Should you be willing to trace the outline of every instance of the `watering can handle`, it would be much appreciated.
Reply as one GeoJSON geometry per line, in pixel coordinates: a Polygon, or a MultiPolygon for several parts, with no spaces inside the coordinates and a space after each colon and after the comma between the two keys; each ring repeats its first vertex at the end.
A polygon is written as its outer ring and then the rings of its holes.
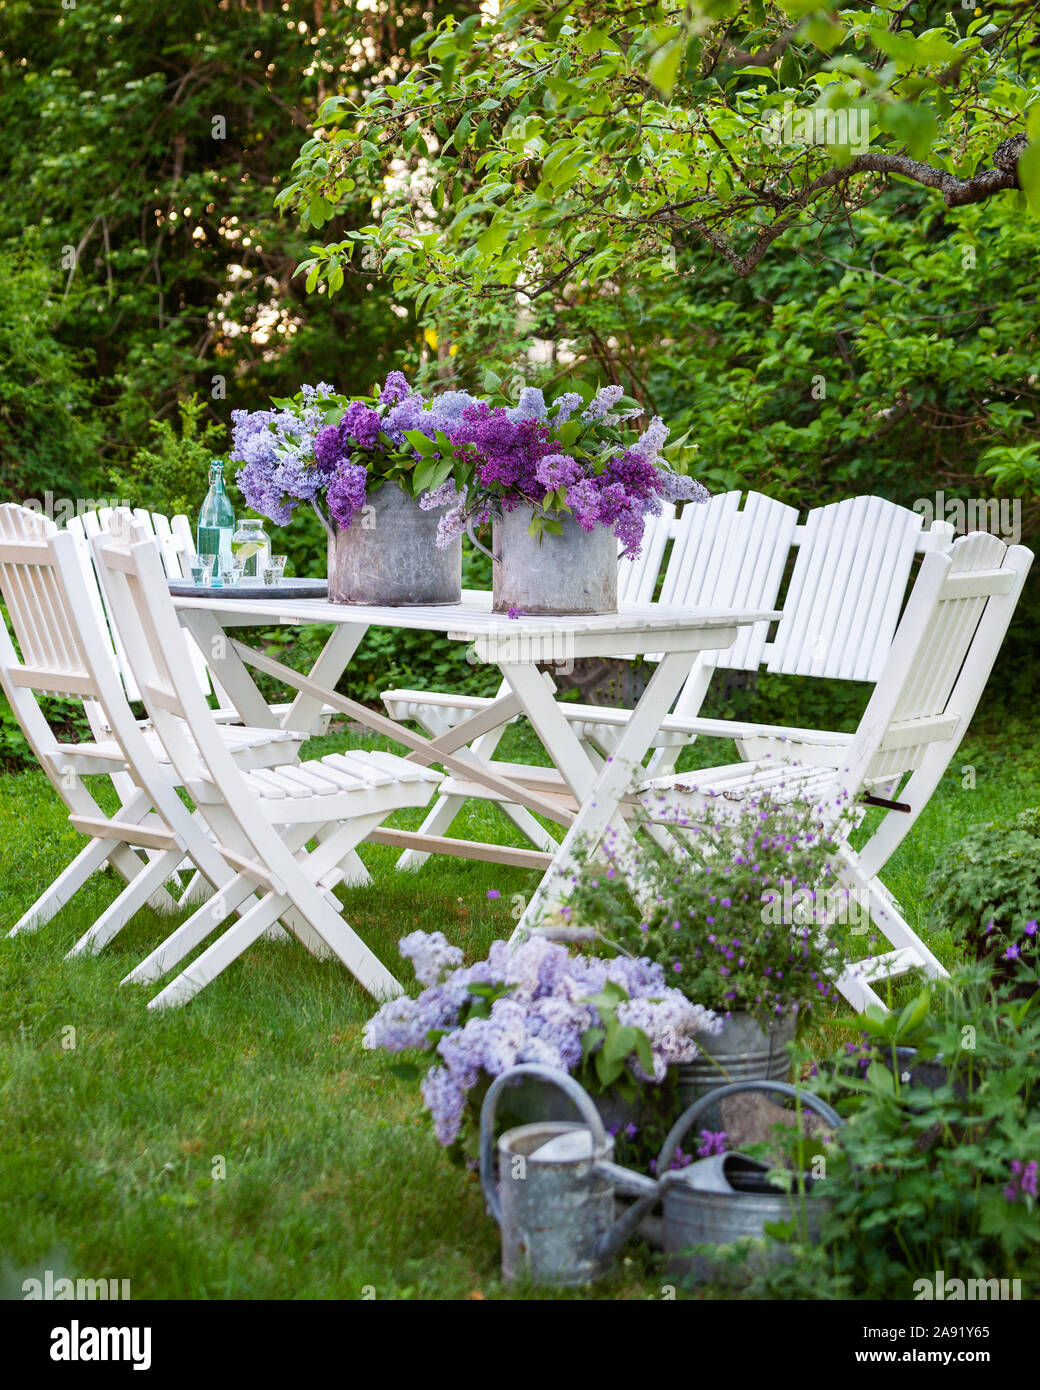
{"type": "Polygon", "coordinates": [[[494,1118],[499,1094],[509,1082],[523,1076],[535,1077],[555,1085],[564,1092],[575,1105],[582,1117],[589,1125],[593,1135],[593,1152],[598,1151],[605,1144],[606,1136],[601,1118],[587,1092],[568,1074],[537,1063],[524,1063],[511,1068],[495,1079],[485,1096],[481,1109],[480,1126],[480,1149],[481,1183],[491,1211],[497,1223],[501,1225],[501,1204],[493,1167],[494,1118]]]}
{"type": "Polygon", "coordinates": [[[498,558],[492,552],[477,539],[473,532],[473,518],[467,522],[466,529],[466,534],[476,549],[480,551],[497,564],[498,558]]]}
{"type": "Polygon", "coordinates": [[[662,1176],[668,1172],[673,1158],[680,1141],[707,1107],[730,1095],[745,1091],[757,1091],[772,1092],[791,1098],[801,1095],[803,1102],[837,1130],[843,1123],[842,1119],[828,1104],[810,1092],[800,1091],[788,1083],[765,1080],[753,1080],[728,1084],[714,1089],[690,1106],[679,1118],[666,1138],[657,1163],[657,1173],[662,1176]]]}

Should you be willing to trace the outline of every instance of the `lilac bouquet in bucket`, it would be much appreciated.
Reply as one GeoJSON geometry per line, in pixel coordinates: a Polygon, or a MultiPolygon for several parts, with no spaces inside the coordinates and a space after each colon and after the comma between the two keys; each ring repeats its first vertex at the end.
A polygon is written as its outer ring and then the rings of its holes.
{"type": "Polygon", "coordinates": [[[423,507],[450,507],[441,524],[439,543],[446,546],[463,530],[492,516],[523,511],[531,538],[562,534],[569,518],[585,533],[606,527],[631,559],[639,555],[647,515],[660,515],[663,502],[706,501],[709,493],[684,471],[694,451],[681,438],[666,450],[669,430],[657,416],[637,436],[631,423],[644,413],[638,403],[624,396],[623,388],[613,384],[594,392],[565,391],[548,404],[540,388],[524,388],[516,405],[480,400],[461,411],[450,432],[455,466],[442,487],[420,500],[423,507]]]}
{"type": "MultiPolygon", "coordinates": [[[[420,1080],[423,1099],[432,1116],[437,1139],[458,1157],[473,1156],[481,1102],[493,1078],[521,1062],[536,1062],[573,1074],[593,1096],[609,1102],[627,1101],[642,1123],[653,1110],[658,1121],[647,1134],[645,1161],[660,1148],[659,1139],[674,1116],[671,1083],[677,1066],[698,1056],[697,1036],[716,1032],[722,1021],[666,984],[663,968],[649,960],[578,955],[536,933],[518,946],[496,940],[485,959],[464,967],[462,950],[449,944],[442,933],[416,932],[400,940],[400,953],[411,960],[422,991],[416,998],[400,997],[385,1003],[364,1028],[364,1047],[396,1053],[419,1052],[424,1063],[394,1067],[399,1076],[420,1080]]],[[[637,1124],[612,1126],[630,1141],[637,1139],[637,1124]]]]}
{"type": "Polygon", "coordinates": [[[428,398],[411,388],[401,371],[392,371],[376,396],[344,397],[326,383],[303,387],[294,398],[272,400],[274,410],[232,411],[233,440],[230,458],[241,465],[236,478],[249,507],[280,525],[287,524],[300,503],[312,505],[329,531],[349,528],[367,505],[371,492],[385,483],[394,483],[411,497],[441,483],[451,467],[450,462],[441,467],[441,455],[451,456],[448,433],[475,399],[466,392],[442,392],[428,398]],[[408,436],[418,437],[429,452],[419,452],[408,436]]]}
{"type": "Polygon", "coordinates": [[[403,374],[394,370],[376,395],[345,398],[324,383],[303,387],[295,398],[273,401],[274,410],[233,412],[233,458],[242,465],[236,478],[249,506],[280,525],[287,523],[300,503],[311,505],[329,535],[329,598],[338,602],[394,605],[456,603],[461,595],[461,545],[442,555],[436,547],[436,521],[416,505],[415,495],[440,485],[453,467],[448,432],[475,399],[465,392],[447,391],[428,398],[411,388],[403,374]]]}

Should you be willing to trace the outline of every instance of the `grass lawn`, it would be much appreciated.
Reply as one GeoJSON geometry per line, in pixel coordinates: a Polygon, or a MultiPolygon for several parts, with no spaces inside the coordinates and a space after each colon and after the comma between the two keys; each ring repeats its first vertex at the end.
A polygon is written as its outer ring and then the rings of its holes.
{"type": "MultiPolygon", "coordinates": [[[[447,1164],[415,1088],[392,1075],[390,1058],[361,1049],[361,1028],[374,1006],[337,963],[318,963],[298,946],[260,942],[186,1008],[154,1017],[144,1010],[149,993],[117,983],[171,927],[146,910],[97,958],[63,962],[63,954],[118,890],[115,878],[99,875],[59,917],[40,932],[0,942],[0,1079],[5,1135],[0,1177],[0,1249],[5,1297],[20,1297],[20,1281],[39,1267],[83,1277],[129,1278],[133,1298],[361,1298],[509,1297],[500,1281],[498,1236],[475,1177],[447,1164]]],[[[390,848],[364,849],[374,884],[345,892],[346,917],[402,979],[410,973],[395,950],[398,938],[414,928],[439,929],[473,956],[511,929],[512,895],[530,893],[535,878],[528,872],[438,857],[412,873],[397,874],[390,848]]],[[[949,845],[973,825],[1040,802],[1040,753],[1029,728],[1004,721],[991,707],[968,737],[938,793],[885,878],[916,928],[924,925],[921,884],[949,845]]],[[[80,847],[43,775],[30,772],[0,777],[0,929],[8,928],[80,847]]],[[[654,1255],[633,1244],[614,1277],[597,1286],[593,1297],[659,1297],[663,1280],[654,1255]]],[[[502,839],[512,830],[494,808],[480,805],[457,822],[455,834],[502,839]]],[[[309,757],[360,741],[341,735],[310,745],[309,757]]],[[[935,932],[925,934],[941,958],[952,961],[950,940],[935,932]]],[[[690,754],[703,762],[719,760],[719,744],[690,754]]],[[[511,730],[512,748],[531,753],[521,732],[511,730]]],[[[416,825],[421,814],[401,814],[394,823],[416,825]]]]}

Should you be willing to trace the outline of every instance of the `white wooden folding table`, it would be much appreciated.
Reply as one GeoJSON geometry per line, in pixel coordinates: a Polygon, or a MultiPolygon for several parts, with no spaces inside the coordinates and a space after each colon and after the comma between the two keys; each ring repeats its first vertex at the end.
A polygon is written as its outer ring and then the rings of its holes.
{"type": "Polygon", "coordinates": [[[175,598],[180,622],[190,630],[244,722],[253,726],[270,724],[274,717],[250,674],[250,667],[274,676],[299,692],[280,724],[287,729],[307,731],[324,703],[408,747],[415,761],[443,764],[451,779],[443,789],[484,796],[545,816],[568,829],[555,854],[383,828],[370,837],[374,842],[543,870],[543,877],[516,929],[521,932],[558,901],[566,869],[580,849],[590,853],[610,825],[624,834],[621,803],[700,651],[731,646],[743,626],[780,618],[776,611],[725,609],[703,610],[624,601],[613,615],[508,618],[492,612],[490,592],[464,591],[460,604],[429,607],[346,606],[319,599],[261,600],[231,598],[214,589],[200,596],[175,598]],[[370,626],[435,631],[467,646],[467,660],[496,665],[504,680],[498,698],[435,738],[428,738],[334,690],[370,626]],[[540,664],[643,653],[659,653],[658,665],[609,758],[598,764],[581,743],[553,696],[554,685],[537,669],[540,664]],[[307,676],[229,636],[227,628],[330,625],[334,630],[307,676]],[[519,714],[528,719],[554,765],[551,769],[484,761],[470,745],[519,714]]]}

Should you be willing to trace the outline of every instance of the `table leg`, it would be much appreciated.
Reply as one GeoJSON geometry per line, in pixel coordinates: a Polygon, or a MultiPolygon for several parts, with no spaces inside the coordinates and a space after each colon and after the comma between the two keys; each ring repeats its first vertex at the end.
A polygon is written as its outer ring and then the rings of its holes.
{"type": "Polygon", "coordinates": [[[181,622],[193,636],[209,665],[228,694],[244,724],[251,727],[277,727],[275,719],[243,662],[234,649],[232,638],[225,632],[212,611],[201,609],[182,609],[179,614],[181,622]]]}
{"type": "Polygon", "coordinates": [[[503,673],[524,704],[526,713],[543,744],[582,806],[513,933],[513,939],[524,934],[535,922],[558,907],[566,893],[567,879],[581,847],[587,853],[598,844],[610,824],[619,825],[620,803],[669,709],[691,668],[695,652],[674,652],[664,655],[624,728],[613,753],[597,773],[564,715],[530,667],[502,666],[503,673]]]}
{"type": "MultiPolygon", "coordinates": [[[[337,625],[308,674],[311,680],[334,689],[370,626],[362,621],[355,623],[337,625]]],[[[322,713],[323,702],[310,695],[300,692],[295,696],[291,707],[282,720],[282,728],[308,733],[322,713]]]]}

